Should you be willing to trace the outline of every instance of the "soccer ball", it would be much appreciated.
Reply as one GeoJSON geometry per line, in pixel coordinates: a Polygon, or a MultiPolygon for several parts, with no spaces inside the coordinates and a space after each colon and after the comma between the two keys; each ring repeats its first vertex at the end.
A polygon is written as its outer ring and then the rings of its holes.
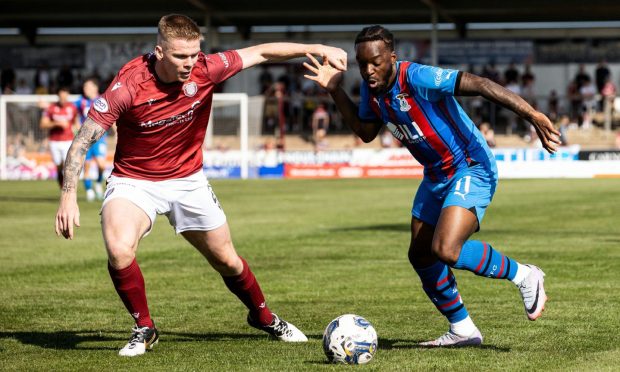
{"type": "Polygon", "coordinates": [[[329,361],[333,363],[358,364],[365,364],[371,361],[376,351],[378,343],[375,329],[366,319],[360,316],[352,314],[345,314],[331,321],[325,330],[323,337],[323,345],[324,351],[329,361]]]}

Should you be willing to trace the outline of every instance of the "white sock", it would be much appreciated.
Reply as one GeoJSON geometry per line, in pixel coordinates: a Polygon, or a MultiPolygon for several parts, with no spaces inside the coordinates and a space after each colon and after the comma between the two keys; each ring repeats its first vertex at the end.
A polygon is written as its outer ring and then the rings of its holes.
{"type": "Polygon", "coordinates": [[[474,324],[470,316],[466,316],[468,317],[464,319],[455,323],[450,323],[450,331],[460,336],[465,336],[465,337],[469,336],[473,334],[477,328],[474,324]]]}
{"type": "Polygon", "coordinates": [[[531,272],[531,268],[522,264],[518,263],[517,264],[518,266],[517,271],[515,276],[512,280],[513,283],[517,285],[521,283],[530,273],[531,272]]]}

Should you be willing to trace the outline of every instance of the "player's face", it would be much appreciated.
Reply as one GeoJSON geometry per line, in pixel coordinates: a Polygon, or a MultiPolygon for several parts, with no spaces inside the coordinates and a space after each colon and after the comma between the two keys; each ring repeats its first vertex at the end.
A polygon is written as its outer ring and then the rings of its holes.
{"type": "Polygon", "coordinates": [[[396,54],[388,48],[384,42],[379,40],[363,42],[356,45],[356,57],[362,78],[367,82],[371,92],[376,95],[385,93],[395,78],[395,70],[396,54]]]}
{"type": "Polygon", "coordinates": [[[69,94],[69,92],[65,90],[59,90],[58,93],[58,102],[61,104],[68,102],[69,94]]]}
{"type": "Polygon", "coordinates": [[[197,61],[200,50],[200,40],[170,39],[163,42],[155,47],[155,53],[157,57],[157,63],[156,70],[160,79],[165,82],[176,82],[174,81],[184,82],[190,79],[191,71],[197,61]]]}
{"type": "Polygon", "coordinates": [[[83,90],[84,96],[85,96],[90,99],[96,98],[99,94],[97,85],[91,81],[86,81],[83,86],[83,90]]]}

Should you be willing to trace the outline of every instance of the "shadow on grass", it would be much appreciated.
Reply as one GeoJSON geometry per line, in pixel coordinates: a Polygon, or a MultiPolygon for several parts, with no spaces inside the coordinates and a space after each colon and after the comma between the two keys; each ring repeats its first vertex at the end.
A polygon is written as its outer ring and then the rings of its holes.
{"type": "MultiPolygon", "coordinates": [[[[74,331],[30,332],[0,332],[0,339],[14,339],[26,345],[34,345],[42,348],[66,350],[78,349],[81,350],[117,350],[127,341],[130,335],[128,331],[104,331],[82,330],[76,330],[74,331]],[[82,343],[105,342],[111,341],[118,342],[117,346],[105,346],[81,345],[82,343]]],[[[219,341],[244,340],[261,340],[268,339],[268,335],[256,334],[212,333],[200,333],[164,332],[160,336],[160,340],[172,342],[219,341]]]]}
{"type": "MultiPolygon", "coordinates": [[[[432,347],[420,345],[421,342],[428,341],[426,340],[415,340],[395,339],[391,339],[379,338],[379,344],[378,349],[390,350],[395,349],[436,349],[436,347],[432,347]]],[[[472,346],[450,347],[448,348],[457,350],[460,349],[472,349],[491,350],[501,352],[509,352],[512,350],[509,348],[496,346],[487,344],[487,345],[472,346]]]]}
{"type": "Polygon", "coordinates": [[[354,226],[339,228],[335,228],[329,230],[333,231],[340,231],[344,232],[351,231],[389,231],[406,232],[410,232],[411,226],[405,222],[401,224],[384,224],[372,225],[354,226]]]}
{"type": "MultiPolygon", "coordinates": [[[[390,339],[384,339],[380,338],[379,341],[378,351],[380,354],[381,350],[404,349],[438,349],[440,348],[418,345],[424,340],[412,340],[390,339]]],[[[456,352],[459,350],[466,350],[470,351],[474,349],[485,350],[489,350],[499,352],[510,352],[511,348],[499,347],[492,345],[481,345],[479,346],[446,347],[440,349],[450,349],[456,352]]],[[[304,362],[305,364],[316,365],[332,365],[333,363],[329,362],[326,358],[324,359],[308,360],[304,362]]]]}
{"type": "MultiPolygon", "coordinates": [[[[427,340],[398,339],[388,339],[379,337],[379,342],[378,349],[381,350],[404,349],[435,349],[435,347],[424,346],[419,344],[427,340]]],[[[510,348],[494,346],[495,345],[481,345],[479,346],[473,346],[457,347],[452,349],[472,349],[491,350],[501,352],[511,352],[510,348]]],[[[322,340],[322,335],[314,334],[308,335],[306,336],[310,339],[322,340]]],[[[315,363],[312,361],[308,361],[308,363],[315,363]]]]}

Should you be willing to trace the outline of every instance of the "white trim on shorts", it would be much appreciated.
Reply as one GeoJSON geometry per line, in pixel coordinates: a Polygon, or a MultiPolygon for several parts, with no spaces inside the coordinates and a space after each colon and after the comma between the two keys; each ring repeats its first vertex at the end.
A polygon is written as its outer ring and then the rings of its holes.
{"type": "Polygon", "coordinates": [[[63,164],[67,156],[70,147],[73,141],[69,140],[70,141],[49,141],[49,147],[52,158],[53,163],[57,166],[63,164]]]}
{"type": "Polygon", "coordinates": [[[118,198],[127,199],[145,212],[151,221],[151,225],[144,236],[149,234],[154,224],[157,215],[162,214],[167,216],[170,223],[178,234],[185,231],[208,231],[216,229],[226,223],[226,216],[202,170],[187,177],[162,181],[141,180],[111,175],[108,180],[102,208],[111,200],[118,198]]]}

